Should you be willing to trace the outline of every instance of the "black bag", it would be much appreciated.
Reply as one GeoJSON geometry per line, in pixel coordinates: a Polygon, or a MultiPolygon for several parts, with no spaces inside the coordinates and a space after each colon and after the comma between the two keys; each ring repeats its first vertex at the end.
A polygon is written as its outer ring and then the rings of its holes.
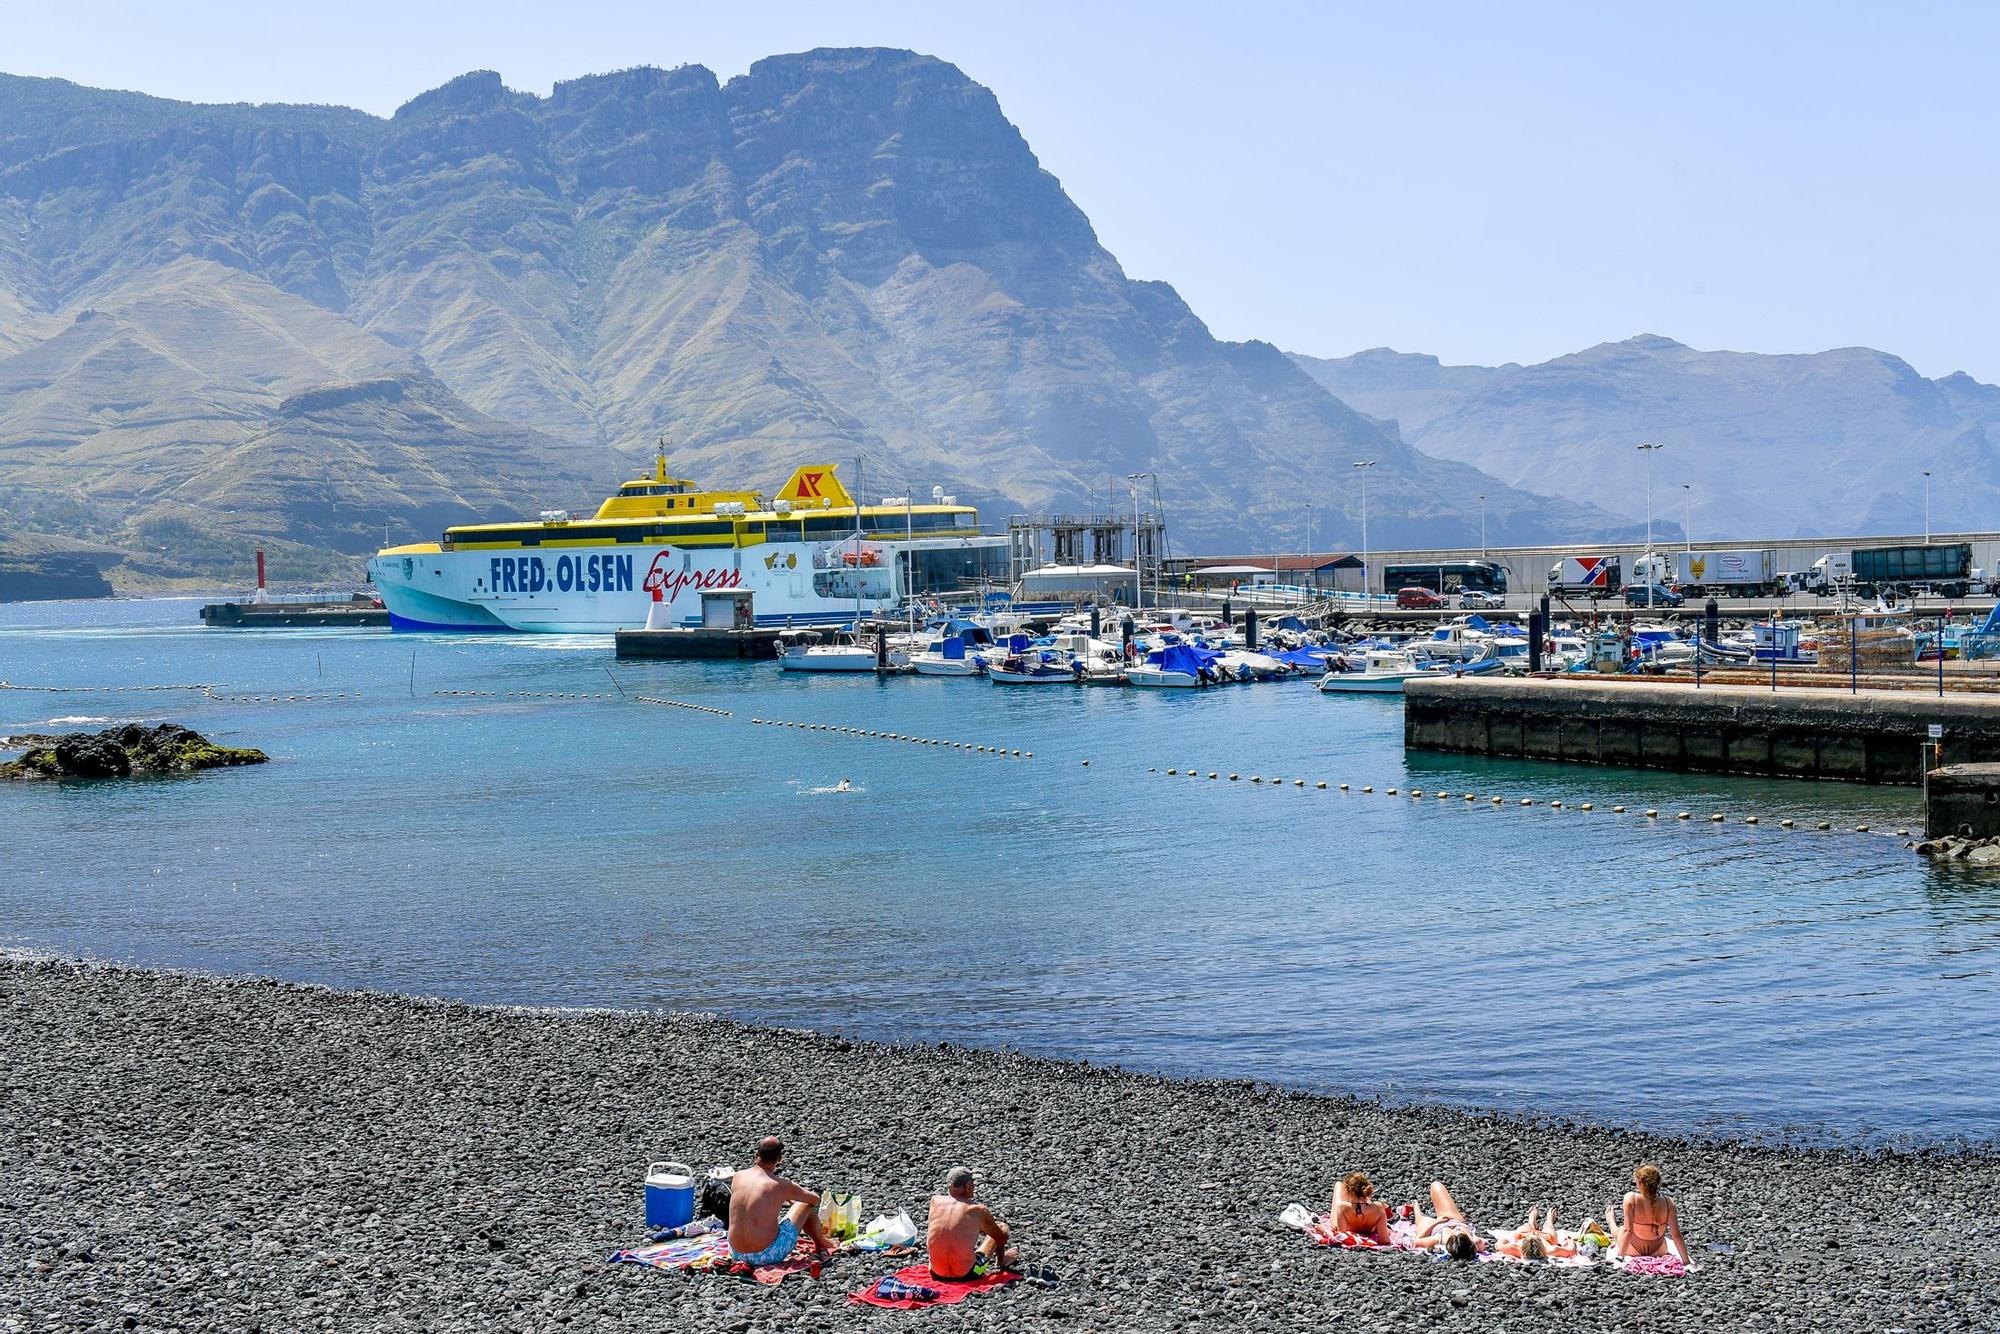
{"type": "Polygon", "coordinates": [[[727,1222],[731,1200],[731,1184],[728,1178],[707,1177],[703,1180],[698,1197],[698,1216],[712,1216],[727,1222]]]}

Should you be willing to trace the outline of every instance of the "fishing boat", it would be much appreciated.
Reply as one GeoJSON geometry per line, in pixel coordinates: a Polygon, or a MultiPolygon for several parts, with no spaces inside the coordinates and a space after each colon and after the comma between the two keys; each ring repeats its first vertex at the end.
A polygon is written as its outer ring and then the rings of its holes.
{"type": "Polygon", "coordinates": [[[915,594],[1006,579],[1007,539],[979,533],[978,512],[934,491],[938,504],[914,504],[905,496],[866,506],[846,490],[832,465],[800,466],[772,499],[752,490],[714,491],[670,474],[663,454],[651,474],[625,482],[588,517],[550,509],[534,520],[450,526],[438,541],[384,547],[369,562],[368,573],[397,629],[606,633],[645,626],[656,592],[673,624],[697,624],[704,590],[743,589],[753,593],[753,617],[759,625],[843,624],[860,614],[891,615],[915,594]]]}
{"type": "Polygon", "coordinates": [[[1368,651],[1363,657],[1360,666],[1343,670],[1331,669],[1319,680],[1317,688],[1323,693],[1346,694],[1402,694],[1405,681],[1427,674],[1409,653],[1380,649],[1368,651]]]}

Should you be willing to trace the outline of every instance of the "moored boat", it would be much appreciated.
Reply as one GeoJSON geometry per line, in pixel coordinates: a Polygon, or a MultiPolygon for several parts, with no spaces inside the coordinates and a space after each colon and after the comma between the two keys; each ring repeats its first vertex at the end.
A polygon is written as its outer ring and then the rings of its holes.
{"type": "Polygon", "coordinates": [[[1407,653],[1383,650],[1372,650],[1366,653],[1359,666],[1346,669],[1331,668],[1320,680],[1317,689],[1324,693],[1402,694],[1405,681],[1411,678],[1426,675],[1426,671],[1407,653]]]}

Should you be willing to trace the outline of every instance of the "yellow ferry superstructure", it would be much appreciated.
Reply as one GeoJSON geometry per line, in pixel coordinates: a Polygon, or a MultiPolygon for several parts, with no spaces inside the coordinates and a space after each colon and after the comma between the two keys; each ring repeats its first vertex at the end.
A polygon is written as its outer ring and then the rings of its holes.
{"type": "Polygon", "coordinates": [[[452,526],[439,542],[385,547],[370,561],[370,574],[397,629],[603,633],[645,625],[656,599],[673,625],[697,622],[700,594],[708,589],[748,589],[758,624],[824,624],[899,608],[905,597],[1007,578],[1007,539],[980,534],[977,511],[947,496],[924,505],[905,497],[865,506],[847,492],[834,465],[800,466],[772,499],[754,491],[716,491],[668,474],[663,455],[652,474],[626,482],[587,519],[551,510],[532,521],[452,526]]]}

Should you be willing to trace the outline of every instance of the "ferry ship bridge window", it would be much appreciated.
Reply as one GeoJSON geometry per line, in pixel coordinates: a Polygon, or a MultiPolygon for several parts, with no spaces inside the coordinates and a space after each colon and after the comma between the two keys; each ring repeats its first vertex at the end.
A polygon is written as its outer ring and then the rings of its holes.
{"type": "Polygon", "coordinates": [[[909,591],[919,593],[945,591],[986,582],[1005,582],[1009,572],[1007,552],[1002,544],[984,546],[917,550],[900,553],[900,558],[907,561],[906,586],[909,591]]]}

